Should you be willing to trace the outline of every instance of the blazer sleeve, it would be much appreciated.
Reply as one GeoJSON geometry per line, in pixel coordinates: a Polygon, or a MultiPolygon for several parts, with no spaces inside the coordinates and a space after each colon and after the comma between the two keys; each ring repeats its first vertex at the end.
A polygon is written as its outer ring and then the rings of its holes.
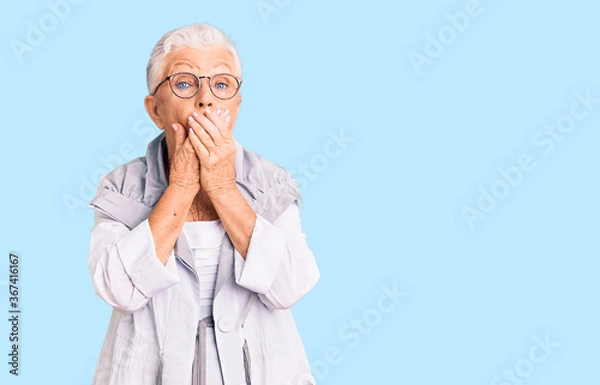
{"type": "Polygon", "coordinates": [[[147,219],[143,221],[131,230],[101,211],[95,210],[95,224],[92,230],[88,265],[96,294],[117,310],[130,313],[140,309],[156,294],[172,286],[179,281],[173,250],[167,262],[164,266],[156,256],[154,242],[147,219]]]}
{"type": "Polygon", "coordinates": [[[320,274],[313,254],[306,241],[306,236],[302,231],[298,204],[295,200],[273,223],[258,215],[255,223],[245,261],[236,249],[234,259],[234,276],[237,284],[257,293],[261,301],[270,309],[288,309],[310,290],[318,281],[320,274]]]}

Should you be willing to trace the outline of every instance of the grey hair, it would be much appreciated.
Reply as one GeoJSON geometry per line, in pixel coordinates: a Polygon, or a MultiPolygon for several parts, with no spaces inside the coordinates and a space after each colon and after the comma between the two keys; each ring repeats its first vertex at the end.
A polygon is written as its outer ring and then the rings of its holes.
{"type": "Polygon", "coordinates": [[[146,77],[148,92],[152,93],[160,81],[161,72],[165,57],[171,52],[181,48],[203,48],[211,46],[221,46],[227,49],[233,53],[238,70],[241,71],[241,62],[233,41],[225,34],[210,24],[193,24],[188,26],[184,26],[166,33],[161,38],[156,44],[152,50],[146,70],[146,77]]]}

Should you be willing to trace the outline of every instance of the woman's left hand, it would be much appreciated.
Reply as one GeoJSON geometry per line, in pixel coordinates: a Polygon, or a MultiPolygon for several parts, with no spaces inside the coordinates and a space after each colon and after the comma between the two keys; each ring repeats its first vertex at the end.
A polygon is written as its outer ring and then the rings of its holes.
{"type": "Polygon", "coordinates": [[[235,154],[235,146],[232,134],[233,130],[233,124],[228,110],[220,110],[212,111],[208,109],[204,115],[196,113],[188,119],[190,129],[188,135],[200,162],[200,177],[201,189],[205,191],[209,197],[214,194],[219,194],[237,189],[236,185],[234,164],[235,154]]]}

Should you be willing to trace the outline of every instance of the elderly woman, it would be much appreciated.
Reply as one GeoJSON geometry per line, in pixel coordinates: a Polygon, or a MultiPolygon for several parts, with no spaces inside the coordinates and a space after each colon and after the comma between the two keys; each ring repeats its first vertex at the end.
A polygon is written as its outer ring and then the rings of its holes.
{"type": "Polygon", "coordinates": [[[320,274],[301,228],[298,204],[300,198],[295,181],[289,172],[242,147],[232,135],[241,104],[241,64],[232,42],[220,31],[209,25],[191,25],[166,33],[153,49],[147,69],[148,96],[144,99],[146,110],[161,132],[148,146],[146,156],[120,166],[104,177],[90,206],[95,209],[95,222],[91,236],[89,266],[96,293],[114,308],[94,376],[94,384],[111,385],[191,384],[226,385],[254,384],[275,385],[315,384],[290,308],[316,284],[320,274]]]}

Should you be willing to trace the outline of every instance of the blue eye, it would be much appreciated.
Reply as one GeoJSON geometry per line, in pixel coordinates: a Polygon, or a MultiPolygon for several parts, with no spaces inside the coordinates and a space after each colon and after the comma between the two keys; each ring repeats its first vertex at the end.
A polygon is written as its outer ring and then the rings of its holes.
{"type": "Polygon", "coordinates": [[[192,87],[192,85],[186,82],[178,82],[180,83],[176,83],[176,85],[177,89],[184,90],[192,87]]]}
{"type": "Polygon", "coordinates": [[[220,82],[215,85],[215,88],[218,90],[223,90],[227,89],[228,85],[226,83],[220,82]]]}

